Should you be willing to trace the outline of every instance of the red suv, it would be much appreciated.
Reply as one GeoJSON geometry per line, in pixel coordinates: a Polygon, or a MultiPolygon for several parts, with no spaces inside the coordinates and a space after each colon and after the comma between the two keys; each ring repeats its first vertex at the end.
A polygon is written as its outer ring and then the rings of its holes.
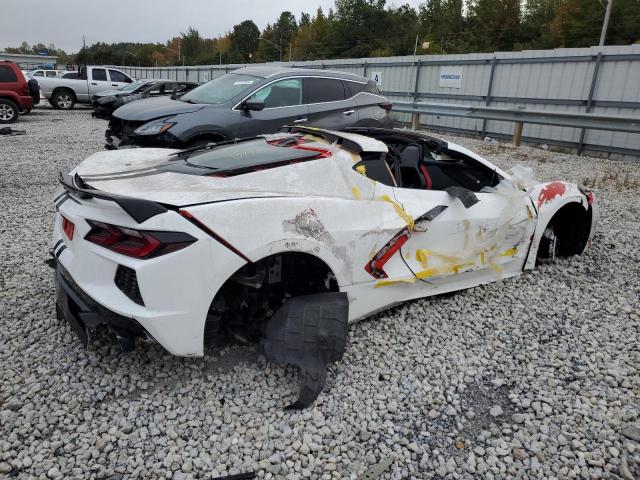
{"type": "Polygon", "coordinates": [[[0,61],[0,124],[5,123],[11,123],[17,120],[20,112],[28,112],[33,108],[34,100],[31,94],[29,85],[21,69],[15,63],[8,61],[0,61]]]}

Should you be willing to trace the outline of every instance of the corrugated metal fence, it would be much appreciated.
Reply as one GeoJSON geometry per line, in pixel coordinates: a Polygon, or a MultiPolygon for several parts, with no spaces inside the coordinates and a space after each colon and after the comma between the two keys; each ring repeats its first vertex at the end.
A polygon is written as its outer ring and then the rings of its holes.
{"type": "MultiPolygon", "coordinates": [[[[371,78],[376,77],[384,94],[393,100],[438,102],[443,103],[571,112],[589,112],[640,117],[640,45],[570,49],[541,50],[454,55],[434,55],[332,60],[282,63],[287,66],[296,67],[330,69],[351,72],[371,78]]],[[[640,157],[640,134],[525,124],[522,139],[526,142],[559,145],[575,150],[607,155],[613,158],[640,157]]],[[[514,125],[508,122],[422,115],[420,122],[426,128],[500,138],[512,136],[514,125]]],[[[204,82],[244,65],[212,65],[200,66],[154,68],[120,67],[134,77],[149,78],[162,78],[204,82]]],[[[407,114],[396,114],[399,120],[408,121],[407,114]]]]}

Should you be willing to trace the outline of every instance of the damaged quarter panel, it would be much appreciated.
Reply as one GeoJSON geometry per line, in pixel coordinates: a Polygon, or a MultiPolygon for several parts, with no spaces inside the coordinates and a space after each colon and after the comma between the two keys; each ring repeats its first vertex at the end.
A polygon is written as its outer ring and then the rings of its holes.
{"type": "MultiPolygon", "coordinates": [[[[582,253],[592,239],[597,221],[597,202],[591,192],[583,192],[577,185],[567,182],[556,181],[552,182],[539,184],[529,190],[529,195],[537,210],[538,219],[535,230],[531,240],[531,246],[524,269],[531,269],[535,267],[538,250],[543,234],[558,212],[568,205],[578,205],[587,213],[585,221],[589,222],[586,241],[584,241],[584,247],[577,254],[582,253]]],[[[574,234],[579,235],[578,230],[574,234]]]]}

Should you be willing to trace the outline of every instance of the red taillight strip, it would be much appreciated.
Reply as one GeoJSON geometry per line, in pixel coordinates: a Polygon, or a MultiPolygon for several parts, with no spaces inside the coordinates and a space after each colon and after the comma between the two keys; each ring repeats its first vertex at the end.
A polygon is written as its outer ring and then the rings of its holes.
{"type": "Polygon", "coordinates": [[[230,250],[243,259],[248,263],[253,263],[250,259],[222,237],[216,233],[195,217],[189,212],[183,209],[178,209],[179,213],[186,219],[209,235],[221,244],[230,250]]]}

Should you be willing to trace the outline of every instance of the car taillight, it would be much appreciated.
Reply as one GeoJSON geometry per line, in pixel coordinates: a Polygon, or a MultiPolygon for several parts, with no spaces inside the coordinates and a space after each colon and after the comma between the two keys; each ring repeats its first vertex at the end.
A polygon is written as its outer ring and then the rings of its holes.
{"type": "Polygon", "coordinates": [[[392,103],[390,102],[385,102],[377,104],[382,108],[387,111],[391,111],[392,107],[392,103]]]}
{"type": "Polygon", "coordinates": [[[75,229],[75,225],[69,220],[66,217],[62,216],[62,224],[63,230],[66,235],[69,239],[69,240],[73,240],[74,231],[75,229]]]}
{"type": "Polygon", "coordinates": [[[179,250],[186,247],[197,240],[193,237],[183,232],[155,231],[138,230],[91,220],[86,220],[92,228],[84,239],[121,254],[136,258],[148,258],[155,257],[179,250]]]}

